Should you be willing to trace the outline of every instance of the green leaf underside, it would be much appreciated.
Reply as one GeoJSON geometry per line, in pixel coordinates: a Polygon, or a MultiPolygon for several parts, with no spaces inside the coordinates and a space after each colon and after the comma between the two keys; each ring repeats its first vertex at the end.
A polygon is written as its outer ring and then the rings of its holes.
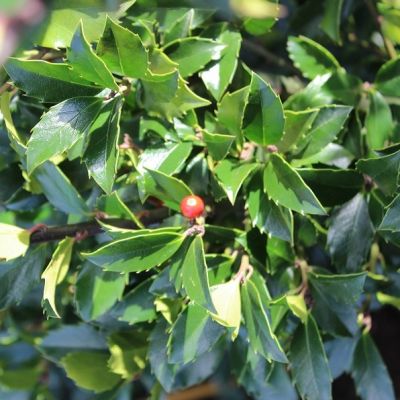
{"type": "Polygon", "coordinates": [[[175,233],[153,233],[140,235],[130,238],[119,240],[109,243],[92,253],[86,253],[85,257],[90,261],[97,265],[102,267],[108,271],[127,272],[138,272],[150,269],[162,263],[172,256],[178,249],[183,241],[183,236],[175,233]]]}
{"type": "Polygon", "coordinates": [[[298,173],[278,154],[271,154],[270,161],[264,171],[264,187],[267,192],[268,196],[274,200],[278,204],[303,214],[305,213],[323,215],[327,214],[324,209],[309,187],[304,182],[298,173]]]}
{"type": "Polygon", "coordinates": [[[290,358],[294,380],[302,398],[306,398],[312,400],[328,400],[332,398],[331,391],[331,378],[328,363],[318,329],[314,320],[310,315],[305,324],[301,324],[297,329],[291,344],[290,354],[290,358]]]}

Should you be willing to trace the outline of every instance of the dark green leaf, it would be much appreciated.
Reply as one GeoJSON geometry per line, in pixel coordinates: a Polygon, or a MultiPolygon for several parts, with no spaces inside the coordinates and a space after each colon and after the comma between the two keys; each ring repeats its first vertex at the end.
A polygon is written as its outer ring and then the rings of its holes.
{"type": "Polygon", "coordinates": [[[324,209],[309,187],[304,182],[300,175],[278,154],[271,154],[270,161],[264,171],[264,187],[267,192],[268,196],[274,200],[278,204],[304,214],[305,213],[324,215],[326,214],[324,209]]]}
{"type": "Polygon", "coordinates": [[[389,374],[380,354],[370,335],[368,333],[364,333],[359,340],[354,353],[352,369],[352,374],[355,384],[358,393],[363,400],[374,400],[379,398],[381,400],[394,400],[395,396],[392,383],[389,374]]]}
{"type": "Polygon", "coordinates": [[[398,97],[400,92],[400,57],[398,57],[385,63],[379,70],[375,81],[377,89],[385,96],[398,97]]]}
{"type": "Polygon", "coordinates": [[[211,156],[215,161],[219,161],[223,159],[227,154],[235,139],[235,136],[228,135],[214,134],[210,133],[206,131],[203,131],[203,138],[207,146],[208,151],[211,156]]]}
{"type": "Polygon", "coordinates": [[[83,79],[66,64],[56,63],[51,63],[43,61],[31,60],[22,60],[14,58],[10,58],[5,66],[7,72],[18,87],[25,91],[28,95],[39,99],[46,102],[57,102],[74,97],[83,96],[89,96],[98,93],[101,89],[92,86],[91,83],[83,79]]]}
{"type": "Polygon", "coordinates": [[[291,344],[290,355],[290,359],[292,366],[292,371],[294,380],[302,398],[313,400],[328,400],[332,398],[331,391],[331,377],[328,362],[317,326],[313,318],[309,316],[305,324],[300,324],[295,333],[291,344]]]}
{"type": "Polygon", "coordinates": [[[350,337],[339,337],[328,341],[324,343],[327,356],[329,361],[329,365],[331,372],[332,378],[335,379],[342,375],[345,372],[350,372],[353,358],[353,355],[357,342],[356,338],[350,337]]]}
{"type": "Polygon", "coordinates": [[[2,289],[0,293],[0,309],[4,309],[21,302],[24,298],[34,286],[39,284],[42,270],[47,255],[46,246],[42,245],[28,251],[24,257],[20,257],[10,261],[0,263],[0,282],[2,289]]]}
{"type": "Polygon", "coordinates": [[[363,290],[366,274],[364,273],[344,275],[325,275],[310,272],[309,279],[311,286],[311,292],[315,303],[313,307],[312,312],[317,322],[321,328],[330,333],[344,336],[347,335],[352,335],[356,333],[358,328],[357,323],[357,316],[355,306],[363,290]]]}
{"type": "Polygon", "coordinates": [[[381,231],[386,231],[399,232],[400,214],[400,195],[397,195],[394,199],[388,206],[381,223],[378,229],[381,231]]]}
{"type": "Polygon", "coordinates": [[[333,2],[328,0],[329,1],[325,1],[325,7],[324,16],[321,25],[322,28],[329,37],[337,43],[341,44],[340,31],[340,27],[341,15],[343,4],[343,0],[338,0],[333,2]]]}
{"type": "Polygon", "coordinates": [[[118,143],[120,130],[119,126],[122,104],[121,98],[117,97],[104,105],[95,121],[93,123],[89,133],[89,142],[84,155],[84,160],[91,175],[97,183],[108,195],[112,190],[116,172],[119,152],[117,147],[118,143]]]}
{"type": "Polygon", "coordinates": [[[362,194],[357,194],[355,197],[346,203],[334,214],[328,231],[327,244],[334,263],[339,271],[344,272],[356,272],[361,270],[364,261],[368,254],[373,237],[374,231],[371,220],[369,216],[367,204],[362,194]]]}

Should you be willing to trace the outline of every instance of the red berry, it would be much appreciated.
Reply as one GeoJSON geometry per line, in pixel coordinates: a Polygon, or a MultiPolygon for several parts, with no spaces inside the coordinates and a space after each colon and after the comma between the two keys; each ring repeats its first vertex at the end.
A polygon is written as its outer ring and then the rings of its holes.
{"type": "Polygon", "coordinates": [[[180,208],[183,215],[184,216],[188,218],[193,219],[198,217],[201,216],[204,211],[205,206],[203,201],[201,197],[194,195],[190,195],[183,198],[180,204],[180,208]]]}

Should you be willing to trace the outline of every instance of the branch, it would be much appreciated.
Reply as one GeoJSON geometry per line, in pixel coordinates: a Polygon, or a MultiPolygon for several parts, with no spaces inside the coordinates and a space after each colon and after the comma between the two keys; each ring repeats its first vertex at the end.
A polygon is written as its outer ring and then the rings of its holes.
{"type": "MultiPolygon", "coordinates": [[[[61,240],[67,237],[74,237],[78,234],[85,234],[85,237],[91,237],[104,232],[103,227],[95,220],[80,223],[61,226],[50,227],[46,227],[33,232],[30,237],[30,243],[40,243],[61,240]]],[[[169,215],[169,209],[162,207],[157,209],[149,211],[144,211],[137,216],[146,227],[160,221],[169,215]]],[[[133,221],[124,219],[104,219],[103,222],[116,227],[128,229],[137,229],[138,227],[133,221]]]]}

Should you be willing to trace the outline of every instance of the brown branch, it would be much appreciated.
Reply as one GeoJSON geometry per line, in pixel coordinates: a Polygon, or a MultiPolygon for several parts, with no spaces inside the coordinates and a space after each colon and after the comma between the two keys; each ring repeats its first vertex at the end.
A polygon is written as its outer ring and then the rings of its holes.
{"type": "MultiPolygon", "coordinates": [[[[30,237],[30,243],[40,243],[60,240],[66,237],[76,237],[76,235],[85,232],[85,237],[91,237],[104,232],[103,227],[95,220],[74,224],[59,226],[42,228],[33,232],[30,237]]],[[[167,208],[163,207],[154,210],[143,212],[140,214],[139,218],[143,225],[148,226],[160,221],[168,216],[169,212],[167,208]]],[[[138,227],[132,220],[120,219],[104,219],[103,222],[109,225],[127,229],[137,229],[138,227]]]]}

